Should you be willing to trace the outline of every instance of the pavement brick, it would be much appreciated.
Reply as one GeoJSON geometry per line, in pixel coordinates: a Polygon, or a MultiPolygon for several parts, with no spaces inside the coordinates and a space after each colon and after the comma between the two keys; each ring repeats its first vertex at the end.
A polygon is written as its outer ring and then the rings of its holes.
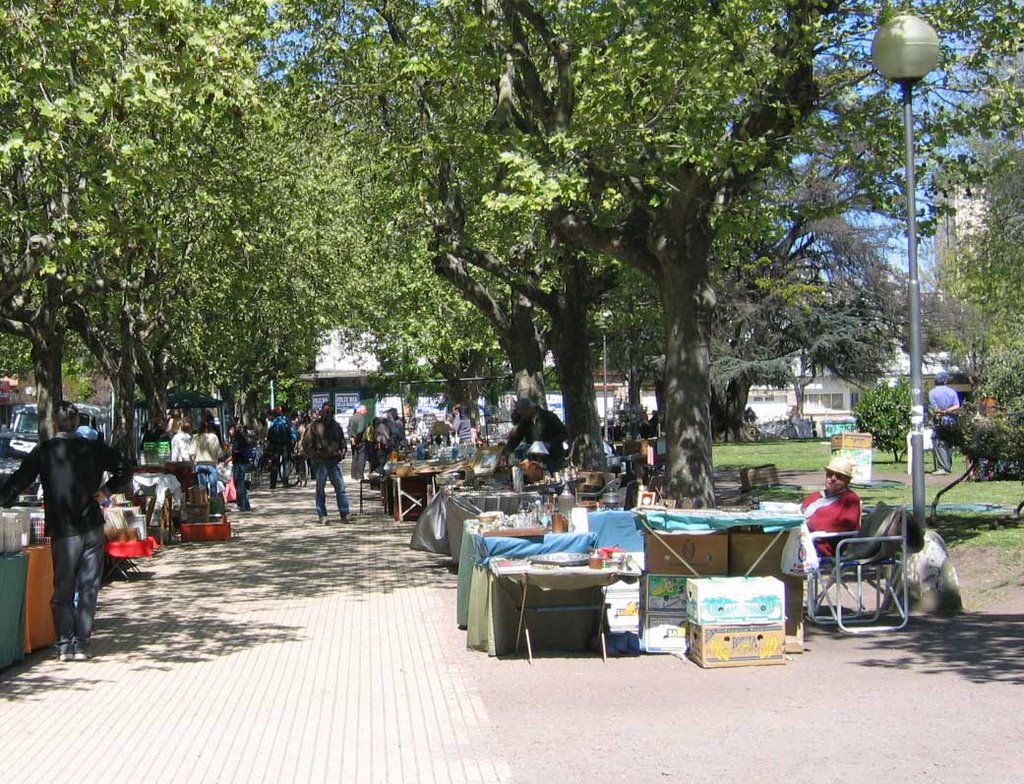
{"type": "Polygon", "coordinates": [[[481,697],[450,657],[451,593],[437,588],[455,579],[446,569],[407,548],[412,526],[384,518],[379,500],[364,499],[365,514],[355,514],[348,525],[317,526],[310,487],[254,491],[252,513],[230,513],[234,536],[231,542],[175,544],[140,564],[144,579],[109,584],[101,593],[93,662],[60,664],[46,651],[0,673],[0,751],[6,784],[43,781],[252,782],[510,782],[509,766],[484,742],[489,721],[481,697]]]}

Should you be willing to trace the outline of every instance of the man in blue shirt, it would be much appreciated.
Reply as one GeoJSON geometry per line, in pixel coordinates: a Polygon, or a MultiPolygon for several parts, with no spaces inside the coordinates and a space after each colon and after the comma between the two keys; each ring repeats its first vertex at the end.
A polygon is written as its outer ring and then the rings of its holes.
{"type": "Polygon", "coordinates": [[[133,465],[121,453],[101,440],[87,440],[75,432],[79,422],[79,412],[73,404],[62,400],[56,407],[54,415],[56,436],[37,445],[0,489],[0,506],[10,507],[20,493],[39,477],[44,494],[46,535],[50,536],[54,570],[54,589],[51,605],[61,661],[82,661],[90,658],[89,649],[105,553],[104,519],[101,506],[110,494],[130,488],[133,465]],[[113,476],[101,485],[105,471],[113,476]]]}
{"type": "Polygon", "coordinates": [[[928,394],[929,406],[934,428],[933,441],[933,451],[935,463],[935,474],[949,474],[952,469],[952,447],[943,437],[945,429],[954,428],[957,423],[956,412],[961,408],[959,398],[955,390],[948,386],[950,375],[947,371],[939,371],[935,378],[935,385],[928,394]]]}

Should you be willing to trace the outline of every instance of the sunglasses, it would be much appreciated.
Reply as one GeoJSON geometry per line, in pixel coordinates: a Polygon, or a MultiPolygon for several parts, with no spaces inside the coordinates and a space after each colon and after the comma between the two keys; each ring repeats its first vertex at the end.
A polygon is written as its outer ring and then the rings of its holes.
{"type": "Polygon", "coordinates": [[[825,474],[826,478],[835,478],[844,481],[848,481],[849,477],[843,474],[840,474],[826,469],[825,474]]]}

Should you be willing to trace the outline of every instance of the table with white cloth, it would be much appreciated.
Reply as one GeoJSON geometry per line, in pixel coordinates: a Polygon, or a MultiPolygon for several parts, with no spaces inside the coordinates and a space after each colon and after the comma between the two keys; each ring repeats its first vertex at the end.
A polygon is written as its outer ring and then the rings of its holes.
{"type": "Polygon", "coordinates": [[[155,495],[157,509],[162,508],[166,498],[170,496],[172,509],[180,510],[184,501],[184,493],[180,482],[174,474],[158,473],[135,473],[132,478],[133,490],[136,495],[155,495]]]}

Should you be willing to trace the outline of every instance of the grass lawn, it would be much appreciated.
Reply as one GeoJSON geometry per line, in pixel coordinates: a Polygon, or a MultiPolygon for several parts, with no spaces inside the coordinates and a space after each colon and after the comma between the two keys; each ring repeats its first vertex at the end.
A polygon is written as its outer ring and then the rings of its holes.
{"type": "MultiPolygon", "coordinates": [[[[1024,525],[1006,521],[1006,517],[1024,498],[1024,482],[1015,481],[963,482],[942,495],[935,526],[950,546],[993,547],[1016,563],[1024,557],[1024,525]],[[993,509],[956,509],[964,505],[976,505],[993,509]]],[[[713,449],[713,460],[716,468],[737,468],[772,463],[781,471],[790,470],[811,472],[820,471],[830,458],[829,441],[805,440],[781,440],[743,444],[716,444],[713,449]]],[[[906,461],[896,462],[891,454],[875,450],[873,456],[873,477],[898,476],[903,484],[881,481],[875,486],[853,486],[866,506],[882,502],[892,505],[908,505],[912,503],[912,494],[906,461]]],[[[762,500],[800,501],[807,489],[783,484],[773,488],[758,488],[757,494],[762,500]]],[[[948,476],[949,485],[967,469],[962,455],[954,455],[953,475],[948,476]]],[[[945,484],[927,484],[925,498],[929,510],[937,494],[945,484]]],[[[927,467],[931,467],[930,457],[926,457],[927,467]]]]}

